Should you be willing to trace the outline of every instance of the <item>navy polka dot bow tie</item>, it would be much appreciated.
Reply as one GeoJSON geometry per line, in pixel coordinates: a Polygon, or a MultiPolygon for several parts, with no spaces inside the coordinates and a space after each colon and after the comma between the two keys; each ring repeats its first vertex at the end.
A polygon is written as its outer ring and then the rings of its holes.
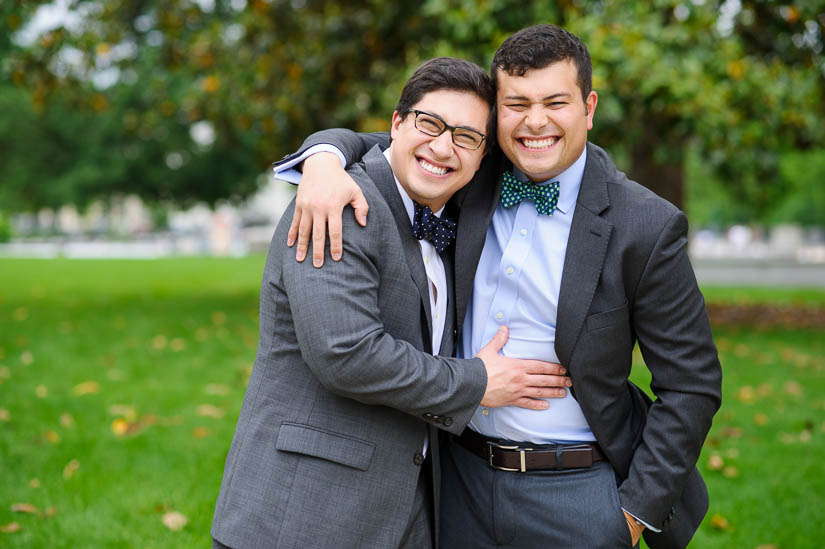
{"type": "Polygon", "coordinates": [[[422,206],[414,202],[413,234],[418,240],[425,239],[430,241],[439,253],[446,249],[455,240],[457,223],[453,220],[436,216],[428,206],[422,206]]]}
{"type": "Polygon", "coordinates": [[[501,203],[505,208],[509,208],[525,200],[530,200],[534,202],[537,212],[540,214],[552,216],[556,208],[559,197],[559,184],[557,180],[545,185],[541,185],[528,181],[524,182],[515,177],[512,172],[508,171],[503,174],[503,182],[501,194],[501,203]]]}

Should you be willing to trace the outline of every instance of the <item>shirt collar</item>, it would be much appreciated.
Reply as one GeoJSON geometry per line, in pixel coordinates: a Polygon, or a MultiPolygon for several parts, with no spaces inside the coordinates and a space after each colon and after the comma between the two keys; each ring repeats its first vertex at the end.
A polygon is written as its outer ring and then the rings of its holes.
{"type": "MultiPolygon", "coordinates": [[[[575,203],[577,199],[583,176],[586,160],[586,155],[587,149],[586,146],[578,159],[568,168],[556,177],[538,184],[543,184],[553,181],[559,181],[559,199],[556,208],[563,213],[567,213],[575,203]]],[[[516,177],[523,181],[528,180],[527,176],[515,166],[513,166],[513,172],[516,177]]]]}
{"type": "MultiPolygon", "coordinates": [[[[414,222],[414,202],[408,194],[404,187],[403,187],[393,171],[393,175],[395,182],[411,224],[414,222]]],[[[391,158],[390,154],[391,146],[382,152],[383,153],[392,170],[391,158]]],[[[443,212],[446,205],[434,213],[439,218],[443,212]]]]}

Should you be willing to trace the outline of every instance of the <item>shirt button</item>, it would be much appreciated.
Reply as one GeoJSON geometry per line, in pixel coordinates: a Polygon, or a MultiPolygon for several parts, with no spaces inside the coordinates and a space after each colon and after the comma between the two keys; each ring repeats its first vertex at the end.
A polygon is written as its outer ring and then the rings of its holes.
{"type": "Polygon", "coordinates": [[[497,314],[496,312],[495,318],[499,320],[503,319],[503,315],[504,316],[502,312],[498,312],[497,314]]]}
{"type": "Polygon", "coordinates": [[[416,466],[420,466],[424,461],[425,460],[425,456],[421,453],[416,453],[414,457],[413,462],[416,466]]]}
{"type": "Polygon", "coordinates": [[[485,409],[482,410],[482,415],[487,416],[489,415],[489,410],[485,408],[485,409]]]}
{"type": "Polygon", "coordinates": [[[442,423],[445,427],[449,427],[452,425],[453,421],[454,420],[450,417],[445,417],[442,422],[442,423]]]}
{"type": "Polygon", "coordinates": [[[506,269],[506,273],[509,275],[512,275],[514,272],[514,268],[511,266],[506,269]]]}
{"type": "Polygon", "coordinates": [[[528,229],[521,229],[520,232],[521,236],[526,236],[528,231],[526,230],[528,229]]]}

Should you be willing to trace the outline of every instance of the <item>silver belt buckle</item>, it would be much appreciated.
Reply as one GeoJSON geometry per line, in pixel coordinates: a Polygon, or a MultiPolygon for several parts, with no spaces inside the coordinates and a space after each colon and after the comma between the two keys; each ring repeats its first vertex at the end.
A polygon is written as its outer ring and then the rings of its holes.
{"type": "Polygon", "coordinates": [[[488,462],[489,466],[495,469],[512,472],[526,472],[526,465],[525,452],[533,449],[531,448],[521,448],[517,445],[504,445],[490,441],[486,441],[488,448],[488,462]],[[520,468],[509,468],[496,465],[493,462],[493,446],[503,450],[518,451],[520,456],[520,468]]]}

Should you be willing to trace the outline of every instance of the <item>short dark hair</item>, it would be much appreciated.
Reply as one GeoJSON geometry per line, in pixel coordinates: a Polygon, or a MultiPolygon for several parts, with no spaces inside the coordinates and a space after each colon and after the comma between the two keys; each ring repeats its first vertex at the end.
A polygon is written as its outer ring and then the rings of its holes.
{"type": "Polygon", "coordinates": [[[474,63],[461,59],[450,57],[438,57],[427,61],[417,68],[407,81],[402,91],[395,109],[403,118],[407,116],[412,108],[428,93],[441,90],[451,90],[475,94],[490,107],[490,113],[487,121],[485,145],[488,151],[495,143],[496,125],[496,96],[495,87],[491,78],[483,69],[474,63]]]}
{"type": "Polygon", "coordinates": [[[496,84],[498,70],[502,70],[512,76],[522,76],[530,69],[541,69],[557,62],[571,60],[577,68],[577,79],[584,101],[592,90],[592,67],[589,53],[585,45],[575,35],[564,29],[550,24],[543,24],[524,28],[507,38],[496,52],[492,61],[490,72],[496,84]]]}

